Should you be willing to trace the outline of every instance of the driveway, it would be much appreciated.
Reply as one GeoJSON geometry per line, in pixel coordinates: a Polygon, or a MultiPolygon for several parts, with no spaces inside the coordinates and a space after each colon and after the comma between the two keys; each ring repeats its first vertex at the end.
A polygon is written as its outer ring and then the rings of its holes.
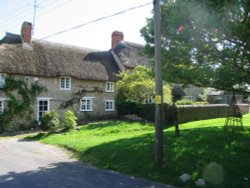
{"type": "Polygon", "coordinates": [[[68,155],[65,151],[53,146],[31,141],[27,141],[12,137],[13,138],[0,139],[0,188],[58,188],[56,187],[64,188],[139,188],[173,188],[173,187],[137,178],[112,171],[98,169],[88,165],[84,165],[68,155]]]}

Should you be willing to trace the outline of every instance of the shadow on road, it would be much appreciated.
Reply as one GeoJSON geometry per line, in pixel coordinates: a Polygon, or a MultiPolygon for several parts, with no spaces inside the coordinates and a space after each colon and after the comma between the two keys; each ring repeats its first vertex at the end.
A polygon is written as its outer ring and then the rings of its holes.
{"type": "Polygon", "coordinates": [[[13,172],[9,172],[8,174],[0,176],[0,188],[5,188],[58,188],[56,187],[65,188],[103,188],[121,188],[119,187],[130,188],[167,188],[167,186],[160,184],[154,183],[144,180],[120,174],[116,172],[97,169],[93,167],[84,166],[77,162],[63,162],[59,163],[52,164],[47,168],[41,168],[37,170],[18,173],[13,172]]]}

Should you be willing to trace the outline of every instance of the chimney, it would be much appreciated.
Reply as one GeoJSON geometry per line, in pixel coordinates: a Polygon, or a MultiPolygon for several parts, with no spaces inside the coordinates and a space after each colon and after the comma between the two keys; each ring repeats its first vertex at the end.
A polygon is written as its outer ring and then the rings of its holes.
{"type": "Polygon", "coordinates": [[[123,41],[124,36],[122,32],[118,31],[114,31],[114,33],[113,31],[111,37],[112,35],[112,48],[113,50],[116,45],[117,44],[122,41],[123,41]]]}
{"type": "Polygon", "coordinates": [[[30,22],[29,22],[25,22],[22,24],[21,31],[21,36],[23,43],[30,44],[31,42],[32,25],[30,22]]]}

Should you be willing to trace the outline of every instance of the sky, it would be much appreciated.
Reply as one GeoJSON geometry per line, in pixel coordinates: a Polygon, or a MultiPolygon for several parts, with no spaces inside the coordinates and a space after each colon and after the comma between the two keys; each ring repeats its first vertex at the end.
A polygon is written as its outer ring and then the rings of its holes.
{"type": "Polygon", "coordinates": [[[101,50],[109,50],[111,47],[111,33],[116,30],[124,32],[124,40],[127,41],[142,44],[146,44],[140,34],[140,30],[146,23],[146,18],[152,18],[153,0],[0,0],[0,39],[4,37],[5,32],[20,34],[21,25],[24,21],[35,22],[33,39],[40,39],[89,48],[101,50]],[[88,23],[101,18],[118,13],[132,8],[133,9],[118,15],[108,17],[108,18],[89,24],[88,23]],[[69,30],[69,31],[49,37],[47,37],[64,30],[69,30]],[[35,20],[34,17],[34,9],[35,1],[37,2],[35,20]],[[73,30],[69,29],[83,24],[83,26],[73,30]],[[132,7],[137,7],[142,5],[146,5],[135,9],[132,7]]]}

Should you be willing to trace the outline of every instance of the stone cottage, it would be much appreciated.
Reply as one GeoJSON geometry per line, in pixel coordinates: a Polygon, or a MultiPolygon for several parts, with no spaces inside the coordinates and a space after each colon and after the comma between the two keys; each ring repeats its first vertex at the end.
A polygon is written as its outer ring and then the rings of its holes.
{"type": "MultiPolygon", "coordinates": [[[[90,118],[95,118],[112,117],[116,116],[115,101],[116,92],[115,87],[115,82],[119,79],[117,75],[119,71],[133,68],[138,65],[149,65],[148,59],[142,55],[143,46],[123,41],[123,33],[116,31],[112,33],[111,41],[112,45],[110,50],[106,51],[101,51],[73,46],[37,40],[32,40],[31,36],[32,24],[24,21],[21,30],[21,35],[6,33],[6,35],[0,42],[0,88],[4,88],[5,77],[11,75],[18,79],[24,80],[29,83],[36,82],[47,88],[47,92],[42,92],[36,99],[33,109],[34,114],[33,119],[39,121],[43,113],[52,110],[56,110],[60,112],[64,112],[68,103],[74,111],[80,121],[90,118]]],[[[4,111],[8,100],[4,94],[3,90],[0,89],[0,113],[4,111]]]]}

